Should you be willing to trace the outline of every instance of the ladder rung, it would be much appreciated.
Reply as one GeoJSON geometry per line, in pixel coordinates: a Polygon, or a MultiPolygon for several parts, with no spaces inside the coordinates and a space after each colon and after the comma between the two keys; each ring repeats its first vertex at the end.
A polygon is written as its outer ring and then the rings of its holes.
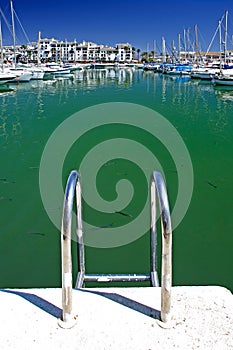
{"type": "Polygon", "coordinates": [[[119,282],[142,281],[146,281],[151,280],[151,278],[150,274],[85,274],[84,277],[84,281],[91,282],[119,282]]]}

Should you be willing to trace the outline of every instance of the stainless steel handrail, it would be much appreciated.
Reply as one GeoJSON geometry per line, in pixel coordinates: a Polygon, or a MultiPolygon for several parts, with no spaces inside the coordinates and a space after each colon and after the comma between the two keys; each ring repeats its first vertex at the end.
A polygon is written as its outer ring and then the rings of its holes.
{"type": "MultiPolygon", "coordinates": [[[[172,230],[170,212],[167,193],[165,183],[162,176],[158,171],[154,171],[152,175],[151,184],[151,244],[157,245],[156,213],[156,191],[157,193],[160,211],[161,220],[162,236],[162,260],[161,283],[161,321],[166,322],[171,321],[171,297],[172,275],[172,230]]],[[[152,273],[157,274],[157,266],[156,255],[153,255],[151,259],[152,269],[152,273]]]]}
{"type": "Polygon", "coordinates": [[[161,285],[161,321],[166,322],[170,321],[172,273],[172,233],[170,213],[166,187],[162,175],[158,172],[154,171],[152,175],[151,184],[151,275],[85,275],[85,264],[82,221],[81,194],[81,189],[79,173],[74,169],[70,174],[67,182],[63,206],[63,212],[61,230],[62,270],[62,318],[58,324],[64,328],[71,328],[76,322],[76,318],[73,314],[72,309],[72,285],[73,287],[72,272],[71,239],[71,233],[72,215],[75,193],[76,195],[76,229],[78,244],[78,276],[76,284],[76,288],[81,288],[85,281],[107,281],[122,280],[129,281],[146,280],[151,279],[153,287],[159,285],[157,270],[156,252],[157,244],[156,215],[156,192],[158,199],[161,217],[162,237],[162,262],[161,285]]]}
{"type": "Polygon", "coordinates": [[[82,288],[80,287],[84,284],[85,268],[85,263],[84,244],[83,237],[82,216],[82,196],[80,180],[80,176],[79,175],[76,190],[76,205],[77,209],[76,224],[76,230],[77,238],[78,246],[77,244],[78,254],[78,274],[77,279],[80,283],[74,288],[82,288]]]}
{"type": "MultiPolygon", "coordinates": [[[[76,208],[77,212],[76,219],[77,220],[76,224],[77,236],[81,244],[83,244],[82,239],[82,227],[81,204],[81,190],[79,174],[75,169],[70,174],[66,186],[64,199],[63,206],[63,212],[61,230],[61,244],[62,266],[62,322],[59,323],[61,327],[68,328],[72,327],[75,323],[76,319],[72,311],[72,288],[73,284],[72,273],[72,266],[71,243],[71,234],[72,214],[74,201],[75,191],[76,193],[76,208]]],[[[79,256],[79,264],[84,267],[84,256],[79,256]]]]}

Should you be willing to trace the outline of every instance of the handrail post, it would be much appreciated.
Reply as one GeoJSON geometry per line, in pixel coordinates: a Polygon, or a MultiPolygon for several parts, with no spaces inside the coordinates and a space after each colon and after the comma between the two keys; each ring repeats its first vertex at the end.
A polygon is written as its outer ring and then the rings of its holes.
{"type": "MultiPolygon", "coordinates": [[[[156,244],[157,231],[156,230],[156,191],[158,197],[160,212],[161,219],[162,237],[162,260],[161,283],[161,321],[165,323],[171,321],[171,298],[172,276],[172,230],[169,205],[167,193],[165,184],[162,175],[158,172],[154,171],[152,175],[151,186],[151,230],[152,240],[151,242],[156,244]]],[[[152,256],[152,266],[155,270],[152,272],[156,272],[156,265],[155,256],[152,256]]]]}
{"type": "Polygon", "coordinates": [[[81,195],[81,185],[79,180],[78,180],[76,188],[76,196],[77,216],[76,231],[77,235],[77,239],[78,245],[77,243],[78,251],[78,274],[76,283],[75,288],[82,288],[84,285],[85,267],[84,246],[83,233],[82,220],[82,216],[81,195]]]}
{"type": "Polygon", "coordinates": [[[66,187],[63,206],[63,212],[61,230],[61,244],[62,266],[62,318],[59,322],[59,325],[63,328],[70,328],[74,326],[76,322],[76,318],[72,312],[72,283],[73,285],[72,276],[72,266],[71,243],[71,233],[72,213],[75,191],[78,175],[78,171],[72,171],[69,176],[66,187]]]}
{"type": "Polygon", "coordinates": [[[151,185],[151,222],[150,243],[150,251],[151,257],[150,255],[151,273],[151,283],[153,287],[155,287],[159,286],[159,282],[157,268],[157,240],[156,219],[156,193],[155,180],[154,182],[152,178],[151,185]]]}

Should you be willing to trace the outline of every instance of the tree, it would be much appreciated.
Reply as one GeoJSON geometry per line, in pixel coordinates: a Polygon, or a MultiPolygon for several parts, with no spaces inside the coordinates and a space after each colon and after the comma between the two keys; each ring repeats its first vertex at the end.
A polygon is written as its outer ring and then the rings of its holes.
{"type": "Polygon", "coordinates": [[[138,57],[138,61],[139,63],[140,53],[141,51],[138,47],[137,51],[138,57]]]}
{"type": "Polygon", "coordinates": [[[134,60],[134,57],[136,49],[135,47],[132,47],[132,56],[134,60]]]}
{"type": "Polygon", "coordinates": [[[148,52],[143,52],[141,55],[141,60],[145,62],[148,62],[148,52]]]}

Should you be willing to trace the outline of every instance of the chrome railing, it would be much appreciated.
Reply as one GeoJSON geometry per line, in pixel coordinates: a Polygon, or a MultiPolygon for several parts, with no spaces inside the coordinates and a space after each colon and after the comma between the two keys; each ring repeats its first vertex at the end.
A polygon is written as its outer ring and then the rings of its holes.
{"type": "Polygon", "coordinates": [[[81,193],[80,177],[78,171],[72,171],[69,176],[66,187],[63,208],[62,224],[61,229],[62,273],[62,319],[60,323],[61,327],[67,328],[72,327],[75,322],[75,317],[72,311],[72,285],[73,287],[72,272],[71,239],[72,212],[73,210],[74,196],[76,196],[76,230],[78,246],[78,273],[75,288],[82,288],[85,282],[95,281],[99,282],[122,281],[133,282],[150,280],[153,287],[159,286],[159,282],[157,268],[157,259],[156,255],[157,251],[156,209],[156,194],[157,194],[161,217],[162,235],[162,261],[161,284],[161,321],[166,322],[170,321],[171,295],[172,273],[172,234],[170,214],[167,193],[164,181],[162,175],[158,172],[154,171],[152,175],[151,184],[151,274],[145,274],[85,274],[85,261],[82,222],[81,193]]]}
{"type": "MultiPolygon", "coordinates": [[[[158,199],[160,211],[162,234],[162,258],[161,281],[161,319],[164,323],[170,321],[171,317],[170,313],[171,305],[171,297],[172,275],[172,230],[170,213],[167,193],[165,184],[162,175],[158,172],[154,171],[152,175],[151,184],[151,244],[155,246],[157,245],[156,213],[156,191],[158,199]]],[[[154,254],[151,258],[152,272],[153,273],[157,274],[157,262],[154,254]]]]}
{"type": "MultiPolygon", "coordinates": [[[[66,186],[64,199],[63,206],[63,210],[61,230],[61,247],[62,269],[62,322],[59,323],[61,327],[67,328],[72,327],[75,322],[76,321],[72,311],[72,290],[73,286],[72,271],[71,236],[72,216],[74,200],[74,196],[76,195],[76,208],[77,212],[76,217],[76,226],[78,239],[81,235],[82,229],[81,201],[81,191],[80,180],[79,175],[77,171],[72,171],[69,176],[66,186]]],[[[79,256],[79,262],[81,266],[84,266],[84,257],[79,256]]],[[[83,244],[82,240],[79,244],[83,244]]]]}

